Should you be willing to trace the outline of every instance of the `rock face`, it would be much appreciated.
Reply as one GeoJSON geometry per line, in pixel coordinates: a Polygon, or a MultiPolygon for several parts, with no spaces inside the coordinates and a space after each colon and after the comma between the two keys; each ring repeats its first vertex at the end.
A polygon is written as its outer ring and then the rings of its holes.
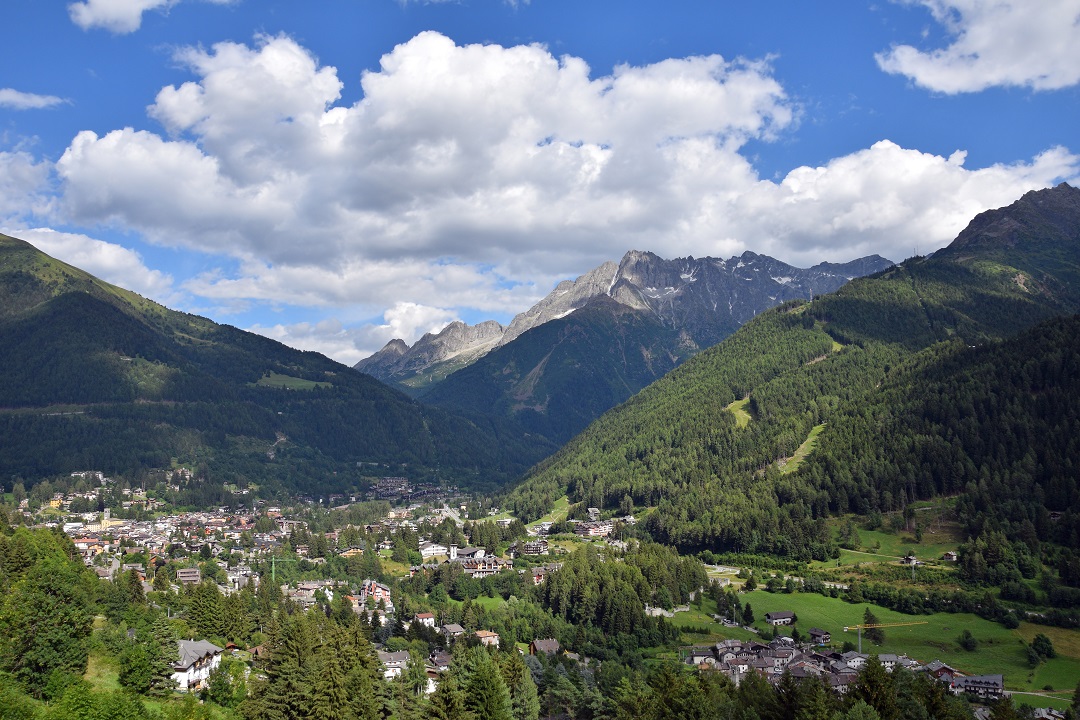
{"type": "Polygon", "coordinates": [[[487,321],[471,326],[456,320],[437,334],[427,333],[411,347],[399,339],[392,340],[378,352],[356,364],[354,368],[383,380],[396,380],[410,385],[421,386],[439,381],[451,373],[471,363],[494,348],[504,336],[505,328],[496,321],[487,321]]]}
{"type": "Polygon", "coordinates": [[[538,303],[528,310],[515,316],[499,343],[500,347],[510,342],[526,331],[546,322],[563,317],[585,305],[588,301],[597,296],[609,294],[618,278],[620,266],[609,261],[572,281],[568,280],[560,282],[552,292],[538,303]]]}
{"type": "Polygon", "coordinates": [[[983,212],[977,215],[949,246],[935,253],[935,257],[962,259],[972,254],[1014,249],[1020,246],[1027,252],[1049,249],[1073,253],[1080,244],[1080,228],[1075,220],[1080,214],[1080,189],[1062,183],[1053,188],[1029,192],[1008,206],[983,212]]]}
{"type": "Polygon", "coordinates": [[[624,256],[615,281],[607,294],[622,304],[653,313],[665,327],[681,330],[701,350],[721,340],[758,313],[788,300],[811,297],[834,291],[855,277],[871,274],[889,268],[893,263],[876,255],[843,264],[822,263],[808,269],[800,269],[769,257],[749,252],[727,260],[693,257],[665,260],[649,252],[631,251],[624,256]]]}
{"type": "Polygon", "coordinates": [[[843,264],[822,263],[803,270],[763,255],[747,252],[727,260],[689,257],[666,260],[650,252],[629,251],[618,264],[609,261],[574,280],[563,281],[544,299],[518,316],[505,329],[493,320],[472,327],[456,321],[436,335],[426,335],[410,348],[398,339],[354,367],[383,380],[421,389],[476,361],[492,350],[506,346],[531,329],[569,315],[599,297],[609,297],[621,305],[647,314],[664,328],[675,331],[671,355],[682,357],[715,344],[760,312],[791,299],[811,297],[836,290],[851,279],[886,269],[893,263],[876,255],[843,264]]]}

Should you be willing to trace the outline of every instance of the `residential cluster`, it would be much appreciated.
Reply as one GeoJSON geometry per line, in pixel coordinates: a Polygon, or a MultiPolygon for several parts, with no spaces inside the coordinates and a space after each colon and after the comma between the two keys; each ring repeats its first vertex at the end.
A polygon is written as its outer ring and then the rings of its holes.
{"type": "MultiPolygon", "coordinates": [[[[710,646],[699,646],[685,649],[684,662],[701,670],[724,673],[737,684],[750,673],[758,673],[775,685],[785,672],[796,678],[819,677],[836,692],[844,695],[854,683],[871,656],[857,651],[840,652],[822,647],[817,643],[828,642],[831,635],[818,627],[808,631],[814,642],[802,644],[794,642],[790,637],[780,636],[767,643],[752,641],[726,640],[710,646]]],[[[891,672],[898,666],[916,672],[923,672],[946,685],[953,694],[969,694],[984,700],[995,700],[1004,694],[1004,683],[1002,674],[969,676],[937,660],[924,664],[905,655],[885,653],[875,655],[886,671],[891,672]]],[[[785,624],[768,618],[785,613],[767,613],[767,619],[772,625],[785,624]]]]}

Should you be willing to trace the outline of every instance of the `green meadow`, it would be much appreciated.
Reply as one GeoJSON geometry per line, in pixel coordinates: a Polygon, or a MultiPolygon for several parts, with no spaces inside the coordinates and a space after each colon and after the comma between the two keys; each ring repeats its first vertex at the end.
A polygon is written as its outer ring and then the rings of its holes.
{"type": "Polygon", "coordinates": [[[1080,676],[1080,631],[1023,623],[1015,631],[972,614],[937,613],[932,615],[911,616],[865,603],[856,604],[811,593],[771,593],[760,590],[742,595],[744,602],[751,602],[759,629],[765,629],[764,616],[768,611],[793,610],[798,618],[797,626],[804,635],[811,627],[818,627],[832,633],[832,646],[840,647],[846,639],[857,644],[856,631],[843,632],[843,628],[861,623],[866,607],[883,623],[925,622],[925,624],[885,628],[885,643],[876,647],[863,638],[863,652],[906,654],[922,662],[938,659],[968,674],[1004,674],[1007,689],[1023,691],[1043,691],[1048,685],[1055,690],[1072,690],[1080,676]],[[1058,656],[1032,669],[1027,661],[1026,646],[1038,632],[1047,635],[1053,643],[1058,656]],[[976,651],[964,651],[957,642],[957,638],[965,628],[980,642],[976,651]]]}
{"type": "Polygon", "coordinates": [[[332,387],[332,383],[328,382],[322,382],[312,381],[272,372],[267,375],[260,378],[256,385],[264,387],[274,387],[295,390],[312,390],[317,387],[332,387]]]}

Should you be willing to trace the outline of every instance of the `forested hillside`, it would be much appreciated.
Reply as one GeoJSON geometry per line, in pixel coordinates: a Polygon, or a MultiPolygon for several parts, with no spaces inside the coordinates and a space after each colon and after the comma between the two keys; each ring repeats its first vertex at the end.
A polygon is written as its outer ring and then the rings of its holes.
{"type": "Polygon", "coordinates": [[[792,303],[760,316],[723,343],[692,360],[601,419],[537,469],[508,501],[525,518],[536,517],[567,491],[571,501],[597,507],[654,507],[645,524],[655,539],[685,548],[775,553],[800,558],[826,558],[832,544],[824,519],[833,513],[895,510],[918,498],[957,493],[973,535],[987,526],[1027,532],[1026,520],[1060,543],[1074,547],[1080,499],[1070,475],[1077,418],[1067,399],[1077,397],[1076,318],[1053,320],[1015,338],[1030,326],[1076,310],[1080,289],[1072,280],[1080,253],[1079,190],[1064,186],[1031,194],[1009,207],[978,218],[979,233],[965,234],[964,251],[913,259],[876,277],[858,280],[811,303],[792,303]],[[744,397],[751,420],[741,427],[726,406],[744,397]],[[799,447],[815,435],[817,446],[804,462],[793,459],[799,447]],[[1009,227],[1013,240],[1001,244],[1000,227],[1009,227]],[[1049,528],[1049,512],[1064,513],[1049,528]]]}
{"type": "Polygon", "coordinates": [[[420,394],[422,401],[475,415],[489,414],[514,420],[529,430],[561,444],[585,428],[596,417],[671,370],[690,354],[691,344],[684,344],[680,352],[679,332],[665,326],[648,311],[634,309],[601,295],[568,316],[539,325],[420,394]]]}
{"type": "Polygon", "coordinates": [[[0,460],[0,476],[34,478],[92,468],[107,472],[139,474],[149,468],[168,468],[173,460],[213,472],[215,484],[254,482],[293,491],[319,492],[356,483],[357,462],[387,463],[419,474],[439,468],[440,477],[466,482],[496,482],[512,477],[551,448],[508,423],[477,423],[415,402],[372,379],[315,353],[297,351],[266,338],[165,308],[44,255],[25,242],[0,235],[0,434],[6,441],[0,460]]]}

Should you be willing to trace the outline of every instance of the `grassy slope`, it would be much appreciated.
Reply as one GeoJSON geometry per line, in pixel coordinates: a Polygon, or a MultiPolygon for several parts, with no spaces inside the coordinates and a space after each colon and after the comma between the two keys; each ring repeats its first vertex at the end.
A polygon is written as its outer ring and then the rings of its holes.
{"type": "Polygon", "coordinates": [[[791,458],[779,462],[780,469],[783,474],[789,474],[795,472],[800,466],[805,459],[813,450],[816,444],[817,438],[825,427],[825,424],[820,424],[813,427],[810,431],[806,439],[795,452],[791,458]]]}
{"type": "Polygon", "coordinates": [[[742,428],[748,426],[751,420],[751,416],[746,409],[749,403],[749,398],[745,398],[741,400],[737,400],[729,404],[726,409],[734,415],[736,419],[736,428],[742,428]]]}
{"type": "Polygon", "coordinates": [[[810,627],[820,627],[832,633],[834,645],[840,646],[845,640],[858,641],[855,632],[843,633],[843,627],[861,623],[867,606],[883,623],[927,621],[926,625],[886,628],[886,642],[879,648],[863,639],[863,652],[905,653],[925,663],[936,658],[971,674],[1004,674],[1007,689],[1028,691],[1040,690],[1049,683],[1056,689],[1075,687],[1075,678],[1080,677],[1080,632],[1023,623],[1014,631],[971,614],[953,614],[941,613],[923,616],[910,616],[865,603],[853,604],[815,594],[774,594],[759,590],[745,595],[745,601],[750,602],[758,619],[757,627],[765,628],[762,618],[767,611],[793,610],[799,618],[798,626],[804,634],[810,627]],[[1027,663],[1025,645],[1038,633],[1046,634],[1053,642],[1059,656],[1032,670],[1027,663]],[[960,648],[955,640],[965,628],[969,630],[981,644],[976,652],[967,652],[960,648]]]}

